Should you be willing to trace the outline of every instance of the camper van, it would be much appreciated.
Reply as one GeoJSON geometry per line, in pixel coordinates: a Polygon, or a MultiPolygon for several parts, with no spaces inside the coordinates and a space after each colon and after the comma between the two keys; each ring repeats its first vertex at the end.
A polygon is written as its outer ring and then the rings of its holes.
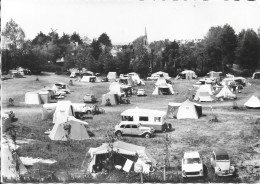
{"type": "Polygon", "coordinates": [[[143,126],[149,127],[153,127],[155,130],[156,131],[162,131],[164,132],[171,129],[172,126],[166,122],[166,117],[167,113],[163,111],[156,110],[144,109],[134,108],[136,109],[128,109],[121,113],[121,123],[128,122],[136,123],[140,123],[143,126]]]}

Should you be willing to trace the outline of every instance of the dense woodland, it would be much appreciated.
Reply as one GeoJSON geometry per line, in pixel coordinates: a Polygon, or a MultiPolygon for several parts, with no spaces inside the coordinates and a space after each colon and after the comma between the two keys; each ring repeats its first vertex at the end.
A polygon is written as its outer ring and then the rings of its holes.
{"type": "Polygon", "coordinates": [[[80,69],[84,67],[93,72],[105,74],[110,71],[115,71],[119,73],[125,73],[133,71],[138,73],[143,77],[147,76],[151,73],[161,70],[167,72],[173,77],[180,71],[186,69],[193,69],[200,77],[212,70],[217,71],[221,71],[225,73],[230,72],[238,75],[247,76],[260,67],[260,27],[257,33],[253,29],[241,30],[237,35],[233,28],[229,25],[211,27],[208,31],[204,38],[198,41],[187,41],[184,43],[177,40],[172,41],[166,40],[155,41],[147,44],[147,35],[138,37],[131,43],[127,45],[117,46],[120,50],[114,58],[111,53],[114,46],[109,36],[105,32],[96,39],[91,40],[86,37],[81,37],[76,31],[71,35],[64,33],[60,36],[54,28],[47,34],[40,32],[33,40],[26,40],[24,30],[15,22],[11,19],[5,26],[2,32],[4,46],[2,48],[2,72],[5,73],[10,69],[18,67],[29,68],[33,73],[38,73],[42,71],[61,72],[67,71],[70,68],[76,68],[80,69]],[[63,57],[64,63],[55,62],[63,57]]]}

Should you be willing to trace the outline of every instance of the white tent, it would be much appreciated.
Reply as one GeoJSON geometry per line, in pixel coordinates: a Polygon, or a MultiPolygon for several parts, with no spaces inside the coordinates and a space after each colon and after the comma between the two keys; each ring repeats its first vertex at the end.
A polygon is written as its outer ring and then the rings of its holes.
{"type": "Polygon", "coordinates": [[[53,123],[56,124],[62,123],[67,121],[68,116],[74,116],[74,113],[72,105],[70,101],[58,101],[53,117],[53,123]]]}
{"type": "Polygon", "coordinates": [[[182,71],[176,78],[177,79],[180,77],[184,79],[190,79],[197,78],[197,76],[195,72],[191,70],[184,70],[186,71],[182,71]]]}
{"type": "Polygon", "coordinates": [[[109,72],[107,76],[108,80],[111,81],[115,81],[117,78],[117,73],[115,72],[109,72]]]}
{"type": "Polygon", "coordinates": [[[209,71],[211,72],[207,73],[207,75],[211,78],[213,78],[220,79],[220,75],[222,72],[209,71]]]}
{"type": "Polygon", "coordinates": [[[215,100],[210,96],[213,94],[211,90],[211,85],[202,85],[202,87],[201,85],[199,89],[198,89],[194,98],[194,100],[201,101],[211,101],[215,100]]]}
{"type": "Polygon", "coordinates": [[[144,85],[145,85],[144,81],[140,79],[139,75],[137,73],[133,72],[132,73],[128,73],[128,76],[131,76],[133,81],[137,84],[144,85]]]}
{"type": "Polygon", "coordinates": [[[154,77],[154,76],[157,77],[158,76],[166,78],[164,79],[169,79],[172,77],[169,77],[169,74],[165,72],[159,71],[157,72],[152,74],[151,76],[154,77]]]}
{"type": "Polygon", "coordinates": [[[152,94],[153,95],[159,95],[163,94],[163,95],[165,94],[170,95],[174,94],[174,91],[172,85],[168,84],[160,84],[162,85],[155,86],[155,88],[152,94]]]}
{"type": "Polygon", "coordinates": [[[112,92],[118,94],[120,96],[124,95],[126,93],[124,93],[122,85],[121,85],[117,82],[112,82],[110,85],[109,89],[111,93],[112,92]]]}
{"type": "Polygon", "coordinates": [[[181,104],[179,108],[176,117],[177,115],[177,119],[198,119],[201,115],[202,117],[202,106],[199,104],[198,104],[191,102],[188,98],[186,101],[181,104]]]}
{"type": "Polygon", "coordinates": [[[83,82],[96,82],[96,76],[83,76],[80,81],[83,82]]]}
{"type": "Polygon", "coordinates": [[[42,104],[42,101],[39,95],[38,91],[33,91],[35,92],[27,92],[25,95],[25,104],[42,104]]]}
{"type": "Polygon", "coordinates": [[[253,95],[244,105],[245,106],[249,108],[260,108],[260,102],[259,98],[253,95]]]}
{"type": "Polygon", "coordinates": [[[254,74],[253,72],[252,79],[260,79],[260,72],[255,72],[254,74]]]}
{"type": "Polygon", "coordinates": [[[166,79],[163,77],[159,77],[161,78],[158,78],[155,84],[156,86],[163,85],[167,84],[166,79]]]}
{"type": "Polygon", "coordinates": [[[79,120],[72,116],[68,116],[67,119],[67,121],[60,123],[56,123],[52,129],[49,135],[50,139],[53,140],[60,140],[65,141],[69,139],[78,140],[80,140],[89,139],[88,128],[88,123],[83,121],[79,120]]]}
{"type": "Polygon", "coordinates": [[[232,93],[228,87],[228,86],[225,85],[222,89],[216,96],[217,98],[232,99],[236,98],[236,95],[232,93]]]}
{"type": "MultiPolygon", "coordinates": [[[[107,143],[103,143],[100,147],[94,148],[90,148],[88,152],[89,153],[91,157],[90,161],[88,165],[88,169],[89,173],[94,171],[94,167],[99,163],[105,160],[106,158],[107,157],[103,156],[111,151],[113,151],[116,153],[115,156],[116,157],[115,161],[115,165],[121,166],[124,169],[126,165],[130,162],[130,163],[134,164],[133,168],[135,172],[142,172],[147,173],[151,172],[151,166],[156,166],[156,160],[151,157],[151,156],[145,147],[139,146],[132,144],[120,141],[115,141],[112,146],[113,150],[111,148],[107,143]],[[130,160],[130,158],[134,158],[138,157],[138,159],[135,163],[135,160],[130,160]]],[[[128,167],[127,173],[132,168],[130,167],[128,167]]]]}
{"type": "Polygon", "coordinates": [[[21,161],[19,157],[16,152],[12,152],[11,147],[7,141],[3,138],[2,140],[1,149],[1,174],[3,181],[14,181],[12,180],[19,181],[20,179],[20,175],[26,174],[27,172],[27,170],[21,161]]]}

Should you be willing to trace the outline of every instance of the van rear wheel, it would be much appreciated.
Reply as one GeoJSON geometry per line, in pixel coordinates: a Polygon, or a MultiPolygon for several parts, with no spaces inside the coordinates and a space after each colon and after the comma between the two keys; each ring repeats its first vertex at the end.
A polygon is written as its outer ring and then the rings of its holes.
{"type": "Polygon", "coordinates": [[[114,134],[118,137],[121,137],[122,135],[123,134],[119,131],[118,131],[114,134]]]}
{"type": "Polygon", "coordinates": [[[152,136],[148,133],[147,133],[143,136],[146,138],[150,138],[152,136]]]}

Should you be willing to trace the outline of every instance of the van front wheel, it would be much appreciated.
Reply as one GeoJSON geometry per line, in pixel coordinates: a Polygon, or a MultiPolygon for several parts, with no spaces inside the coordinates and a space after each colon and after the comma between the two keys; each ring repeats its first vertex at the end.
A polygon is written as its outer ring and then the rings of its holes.
{"type": "Polygon", "coordinates": [[[147,133],[143,136],[146,138],[150,138],[152,136],[148,133],[147,133]]]}

